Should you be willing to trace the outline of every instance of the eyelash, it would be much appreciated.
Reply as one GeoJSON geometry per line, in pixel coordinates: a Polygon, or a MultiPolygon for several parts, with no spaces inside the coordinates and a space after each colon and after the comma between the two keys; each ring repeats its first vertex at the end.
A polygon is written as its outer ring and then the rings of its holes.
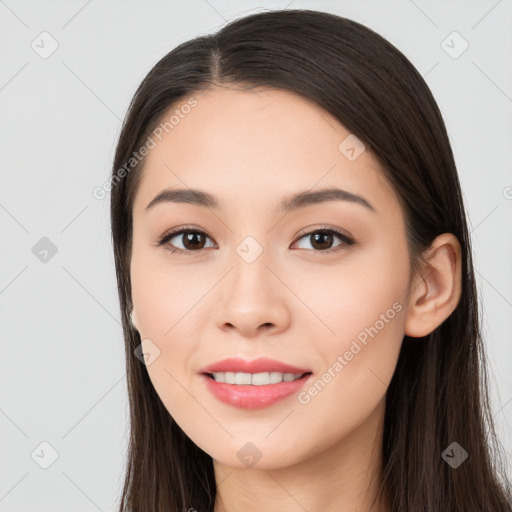
{"type": "MultiPolygon", "coordinates": [[[[302,235],[296,240],[297,242],[303,238],[317,233],[328,234],[333,234],[337,236],[341,239],[342,243],[332,249],[322,250],[309,250],[316,254],[328,253],[330,254],[335,253],[345,248],[350,248],[356,243],[353,239],[342,233],[334,229],[327,227],[321,227],[302,235]]],[[[156,244],[158,247],[166,245],[173,237],[186,233],[198,233],[207,237],[210,238],[204,231],[194,228],[185,227],[165,234],[157,240],[156,244]]],[[[168,250],[172,253],[180,253],[190,255],[203,251],[205,249],[193,250],[186,250],[169,248],[168,250]]]]}

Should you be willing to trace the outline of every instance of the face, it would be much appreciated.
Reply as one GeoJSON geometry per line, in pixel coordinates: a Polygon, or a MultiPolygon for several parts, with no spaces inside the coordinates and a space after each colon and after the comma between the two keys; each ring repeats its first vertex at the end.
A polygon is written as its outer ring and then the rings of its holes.
{"type": "Polygon", "coordinates": [[[305,99],[286,91],[213,89],[193,96],[197,102],[150,151],[133,206],[133,240],[131,266],[132,297],[136,324],[145,348],[151,355],[146,370],[165,407],[191,440],[216,460],[238,469],[248,465],[246,454],[258,458],[257,467],[267,469],[290,466],[348,442],[356,432],[372,432],[365,428],[377,413],[382,414],[385,394],[396,364],[404,332],[405,302],[409,285],[409,264],[403,215],[396,197],[368,150],[364,151],[336,119],[305,99]],[[233,356],[250,362],[263,356],[307,371],[305,377],[294,383],[253,385],[215,384],[200,371],[214,363],[233,356]],[[199,190],[213,196],[217,204],[161,200],[146,208],[162,190],[199,190]],[[333,187],[362,198],[354,202],[333,194],[299,202],[289,200],[298,193],[318,193],[333,187]],[[276,401],[269,399],[271,387],[290,393],[276,401]],[[212,389],[229,389],[222,400],[212,389]],[[247,398],[250,389],[254,390],[253,401],[247,398]],[[185,228],[185,233],[166,236],[185,228]],[[281,208],[285,200],[290,208],[281,208]]]}

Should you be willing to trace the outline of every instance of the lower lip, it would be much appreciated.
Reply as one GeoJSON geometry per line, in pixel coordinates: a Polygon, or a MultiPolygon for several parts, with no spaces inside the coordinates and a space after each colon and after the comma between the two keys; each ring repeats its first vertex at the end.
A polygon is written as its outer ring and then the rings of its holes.
{"type": "Polygon", "coordinates": [[[218,382],[204,373],[200,376],[204,379],[207,387],[213,395],[223,402],[236,407],[246,409],[260,409],[271,405],[299,391],[312,374],[308,373],[301,378],[294,381],[263,385],[237,385],[218,382]]]}

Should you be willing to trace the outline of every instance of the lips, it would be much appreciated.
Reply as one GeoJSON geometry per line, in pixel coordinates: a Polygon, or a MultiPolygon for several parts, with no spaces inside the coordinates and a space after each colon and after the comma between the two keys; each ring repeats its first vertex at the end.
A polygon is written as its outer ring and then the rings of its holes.
{"type": "Polygon", "coordinates": [[[273,372],[298,374],[311,373],[311,369],[290,365],[280,361],[264,357],[249,361],[237,357],[235,358],[227,358],[204,367],[199,370],[199,373],[208,374],[219,372],[252,373],[273,372]]]}
{"type": "Polygon", "coordinates": [[[304,387],[311,377],[311,372],[296,380],[289,382],[284,382],[266,385],[238,385],[218,382],[206,375],[200,375],[201,382],[210,393],[218,400],[228,405],[241,409],[260,409],[265,408],[291,397],[299,392],[304,387]]]}

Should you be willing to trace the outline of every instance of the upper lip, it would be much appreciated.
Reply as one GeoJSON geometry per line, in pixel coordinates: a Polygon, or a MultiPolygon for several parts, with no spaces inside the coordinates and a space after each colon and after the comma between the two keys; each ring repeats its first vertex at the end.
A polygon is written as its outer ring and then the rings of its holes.
{"type": "Polygon", "coordinates": [[[311,370],[290,365],[274,359],[263,357],[249,361],[236,357],[221,360],[200,369],[198,373],[232,372],[236,373],[240,372],[247,373],[253,373],[274,372],[300,374],[307,373],[311,371],[311,370]]]}

